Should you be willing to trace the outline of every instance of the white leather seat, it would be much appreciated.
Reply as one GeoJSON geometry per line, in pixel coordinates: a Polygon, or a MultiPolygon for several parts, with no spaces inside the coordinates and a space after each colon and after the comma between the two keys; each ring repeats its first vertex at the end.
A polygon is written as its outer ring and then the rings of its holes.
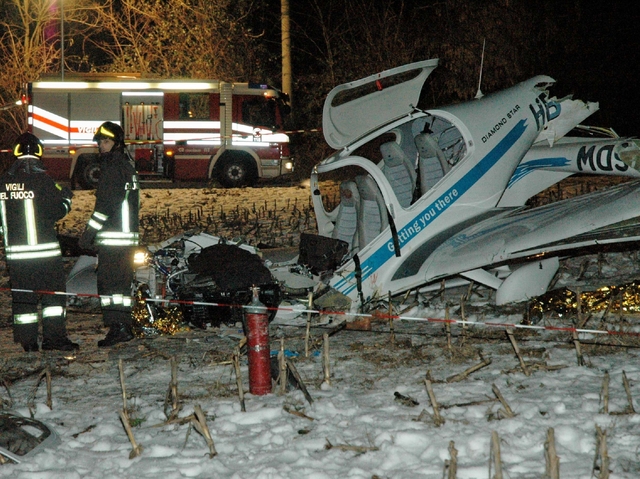
{"type": "Polygon", "coordinates": [[[414,138],[415,144],[419,155],[418,166],[420,178],[420,184],[421,194],[424,194],[443,177],[450,168],[436,138],[431,133],[420,133],[414,138]]]}
{"type": "Polygon", "coordinates": [[[339,239],[348,243],[350,252],[359,246],[357,237],[358,235],[358,216],[360,205],[360,200],[357,187],[355,181],[343,181],[340,186],[340,202],[337,215],[336,220],[332,234],[332,238],[339,239]]]}
{"type": "Polygon", "coordinates": [[[374,179],[369,175],[358,175],[355,180],[360,196],[360,203],[358,223],[358,232],[359,248],[362,249],[379,235],[388,225],[388,219],[386,206],[381,193],[374,179]]]}
{"type": "Polygon", "coordinates": [[[381,168],[385,176],[389,182],[401,206],[408,207],[412,202],[416,181],[416,176],[414,167],[412,162],[396,142],[389,142],[381,144],[380,148],[383,164],[381,168]]]}

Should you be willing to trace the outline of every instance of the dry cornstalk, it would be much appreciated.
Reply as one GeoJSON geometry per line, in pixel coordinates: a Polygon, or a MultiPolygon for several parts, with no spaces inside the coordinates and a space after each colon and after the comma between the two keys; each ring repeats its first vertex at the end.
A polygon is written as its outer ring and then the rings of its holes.
{"type": "MultiPolygon", "coordinates": [[[[572,337],[573,341],[576,351],[577,362],[579,366],[584,366],[585,363],[581,348],[581,345],[577,331],[574,329],[572,332],[572,337]]],[[[579,328],[582,321],[582,310],[581,291],[579,288],[576,292],[577,300],[577,312],[578,316],[577,325],[579,328]]]]}
{"type": "Polygon", "coordinates": [[[305,358],[309,358],[309,345],[310,335],[311,317],[312,313],[311,312],[313,304],[313,292],[309,292],[308,299],[308,307],[306,327],[305,336],[305,358]]]}
{"type": "Polygon", "coordinates": [[[474,372],[491,364],[492,361],[489,357],[488,359],[484,359],[479,363],[469,368],[461,373],[456,374],[449,377],[446,380],[447,383],[457,382],[462,380],[466,378],[474,372]]]}
{"type": "Polygon", "coordinates": [[[449,321],[450,317],[449,311],[449,307],[447,306],[446,305],[445,312],[445,327],[447,338],[447,347],[449,352],[453,351],[452,350],[451,337],[451,325],[449,321]]]}
{"type": "MultiPolygon", "coordinates": [[[[120,380],[122,395],[123,403],[123,410],[126,416],[127,406],[126,391],[124,374],[123,365],[123,361],[121,357],[118,362],[118,364],[120,380]]],[[[127,418],[127,425],[129,424],[128,421],[128,415],[127,418]]]]}
{"type": "Polygon", "coordinates": [[[506,418],[511,418],[516,417],[509,405],[504,398],[496,385],[492,383],[492,390],[504,408],[498,411],[506,418]]]}
{"type": "Polygon", "coordinates": [[[213,440],[206,422],[206,418],[199,404],[194,407],[194,415],[192,419],[192,422],[195,428],[205,439],[209,448],[209,457],[212,458],[216,456],[217,454],[213,440]]]}
{"type": "Polygon", "coordinates": [[[448,409],[457,407],[461,408],[480,405],[488,403],[492,403],[497,401],[497,398],[490,398],[486,399],[466,402],[446,405],[439,404],[440,409],[448,409]]]}
{"type": "Polygon", "coordinates": [[[396,341],[394,327],[393,309],[391,292],[389,290],[388,297],[388,314],[389,318],[390,338],[390,342],[392,346],[394,346],[396,341]]]}
{"type": "Polygon", "coordinates": [[[284,338],[280,338],[280,346],[278,354],[279,376],[278,380],[279,386],[279,395],[286,395],[287,379],[287,366],[285,360],[284,338]]]}
{"type": "Polygon", "coordinates": [[[503,479],[501,462],[500,443],[499,437],[496,431],[492,431],[489,468],[489,477],[493,479],[503,479]],[[495,475],[491,477],[492,463],[495,467],[495,475]]]}
{"type": "Polygon", "coordinates": [[[52,410],[52,386],[51,373],[49,368],[48,366],[45,372],[46,376],[46,381],[47,399],[46,403],[50,410],[52,410]]]}
{"type": "Polygon", "coordinates": [[[8,400],[4,400],[6,399],[0,397],[0,407],[4,409],[4,408],[11,409],[13,406],[13,401],[10,390],[9,385],[4,377],[1,380],[4,387],[6,391],[8,398],[8,400]]]}
{"type": "MultiPolygon", "coordinates": [[[[48,369],[42,369],[39,374],[36,382],[34,386],[28,399],[27,404],[31,414],[33,415],[33,409],[35,409],[35,401],[38,389],[42,381],[46,376],[48,369]]],[[[6,381],[5,386],[6,388],[6,381]]],[[[8,386],[7,389],[8,392],[8,386]]]]}
{"type": "Polygon", "coordinates": [[[603,381],[601,393],[601,398],[603,402],[603,406],[602,413],[607,415],[609,412],[609,385],[610,379],[609,374],[607,371],[604,376],[603,381]]]}
{"type": "Polygon", "coordinates": [[[238,390],[238,394],[242,412],[246,412],[243,387],[240,366],[239,362],[240,352],[238,347],[234,348],[233,362],[236,378],[236,382],[238,390]]]}
{"type": "Polygon", "coordinates": [[[359,454],[364,453],[370,451],[378,451],[380,448],[373,446],[368,447],[366,446],[356,446],[345,444],[341,444],[333,445],[327,438],[325,448],[326,450],[334,449],[338,449],[344,451],[350,451],[355,452],[359,454]]]}
{"type": "Polygon", "coordinates": [[[623,383],[625,390],[628,402],[628,405],[626,409],[628,413],[633,414],[635,414],[635,410],[633,404],[632,396],[631,394],[629,382],[626,375],[624,369],[622,373],[623,377],[623,383]]]}
{"type": "Polygon", "coordinates": [[[440,415],[439,408],[432,386],[431,382],[427,379],[425,379],[425,383],[426,387],[434,413],[433,420],[434,420],[434,424],[438,427],[444,424],[445,422],[444,418],[440,415]]]}
{"type": "Polygon", "coordinates": [[[581,343],[580,343],[577,331],[573,330],[575,331],[572,331],[572,338],[576,351],[577,362],[579,366],[583,366],[586,364],[585,363],[581,348],[581,343]]]}
{"type": "Polygon", "coordinates": [[[465,295],[461,295],[460,304],[460,315],[463,322],[462,325],[462,329],[460,343],[461,346],[464,346],[466,340],[467,334],[466,314],[465,311],[465,302],[468,297],[470,297],[470,293],[471,287],[473,283],[470,284],[469,292],[465,295]]]}
{"type": "Polygon", "coordinates": [[[133,459],[141,454],[143,450],[143,447],[137,443],[133,435],[128,416],[126,409],[122,409],[119,413],[121,420],[126,432],[132,446],[132,449],[129,455],[129,459],[133,459]]]}
{"type": "Polygon", "coordinates": [[[522,370],[525,375],[528,376],[531,374],[522,356],[515,338],[514,333],[512,328],[506,328],[506,332],[514,350],[517,356],[522,370]]]}
{"type": "Polygon", "coordinates": [[[171,389],[172,409],[172,413],[177,411],[179,408],[178,378],[177,371],[177,361],[175,356],[172,356],[170,361],[171,365],[171,383],[170,387],[171,389]]]}
{"type": "Polygon", "coordinates": [[[285,358],[286,366],[293,376],[297,382],[299,387],[309,404],[313,404],[313,399],[310,395],[307,388],[298,371],[292,360],[285,358]]]}
{"type": "Polygon", "coordinates": [[[165,416],[170,420],[178,416],[181,406],[179,400],[177,370],[177,362],[175,356],[172,356],[170,360],[171,366],[171,379],[165,399],[165,416]],[[171,406],[171,411],[167,412],[169,403],[171,406]]]}
{"type": "MultiPolygon", "coordinates": [[[[548,365],[544,362],[528,362],[527,365],[529,372],[540,371],[555,371],[566,368],[568,366],[562,365],[548,365]]],[[[503,374],[512,374],[517,373],[523,371],[519,365],[518,367],[507,370],[502,371],[503,374]]]]}
{"type": "Polygon", "coordinates": [[[288,413],[314,422],[314,418],[310,417],[305,414],[294,409],[293,409],[287,405],[283,405],[283,410],[288,413]]]}
{"type": "Polygon", "coordinates": [[[596,477],[599,479],[609,479],[609,459],[607,447],[606,431],[601,430],[597,424],[596,426],[596,456],[594,460],[593,471],[594,475],[599,470],[596,477]]]}
{"type": "Polygon", "coordinates": [[[329,341],[329,337],[328,333],[323,333],[323,363],[324,381],[327,385],[331,385],[330,376],[330,356],[329,341]]]}
{"type": "Polygon", "coordinates": [[[555,437],[553,428],[549,428],[547,432],[547,438],[544,445],[545,451],[545,455],[546,469],[545,477],[548,479],[560,479],[559,467],[560,463],[559,457],[557,455],[555,445],[555,437]]]}
{"type": "Polygon", "coordinates": [[[454,441],[450,441],[448,450],[450,454],[450,459],[445,461],[444,469],[443,474],[443,479],[446,474],[446,479],[456,479],[457,471],[457,456],[458,452],[454,446],[454,441]]]}

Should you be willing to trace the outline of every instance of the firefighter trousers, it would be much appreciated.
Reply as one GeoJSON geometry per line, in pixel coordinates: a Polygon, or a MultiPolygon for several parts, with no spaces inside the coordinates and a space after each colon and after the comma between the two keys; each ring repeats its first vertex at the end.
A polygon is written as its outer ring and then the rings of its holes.
{"type": "Polygon", "coordinates": [[[100,298],[104,324],[108,327],[120,325],[131,327],[132,323],[132,302],[133,261],[136,247],[116,246],[98,246],[98,252],[97,285],[100,298]]]}
{"type": "Polygon", "coordinates": [[[12,294],[12,310],[14,341],[26,345],[37,345],[39,316],[37,305],[41,304],[42,328],[43,339],[54,340],[67,337],[66,326],[66,296],[60,293],[65,291],[65,275],[61,256],[49,258],[16,260],[8,260],[7,264],[9,271],[12,294]]]}

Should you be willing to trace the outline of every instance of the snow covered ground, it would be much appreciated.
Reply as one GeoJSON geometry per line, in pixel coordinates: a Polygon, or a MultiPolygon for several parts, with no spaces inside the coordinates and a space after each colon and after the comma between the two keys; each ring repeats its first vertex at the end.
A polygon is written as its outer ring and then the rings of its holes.
{"type": "MultiPolygon", "coordinates": [[[[241,412],[233,366],[228,363],[239,336],[237,329],[211,330],[155,339],[140,339],[106,352],[95,349],[95,338],[101,335],[98,315],[75,328],[73,311],[70,320],[71,337],[83,344],[77,359],[14,352],[3,364],[4,378],[11,368],[29,370],[51,364],[53,409],[48,408],[44,380],[35,390],[38,374],[27,375],[0,392],[2,399],[12,398],[14,412],[50,423],[60,436],[61,443],[19,464],[0,465],[0,476],[16,479],[135,478],[318,478],[442,478],[451,440],[457,451],[457,478],[492,478],[496,467],[490,467],[492,431],[499,435],[503,476],[513,478],[542,478],[545,472],[545,443],[549,428],[553,428],[562,479],[598,477],[601,462],[596,449],[596,425],[605,431],[611,478],[640,478],[640,414],[622,414],[629,406],[623,383],[623,371],[629,380],[634,409],[640,412],[640,350],[633,348],[584,345],[586,366],[578,366],[569,332],[516,330],[516,338],[532,373],[526,377],[502,328],[473,326],[463,344],[460,326],[454,325],[450,350],[442,323],[396,320],[395,343],[391,342],[387,321],[373,322],[371,331],[343,330],[331,336],[331,384],[323,383],[322,335],[332,324],[312,327],[313,347],[309,358],[304,358],[304,319],[278,318],[271,328],[271,349],[276,350],[282,338],[314,401],[309,405],[300,390],[257,396],[245,394],[246,412],[241,412]],[[166,423],[165,404],[171,378],[170,356],[178,360],[178,390],[182,407],[179,418],[189,417],[199,405],[205,413],[217,455],[210,457],[206,441],[189,423],[166,423]],[[135,440],[143,449],[139,456],[129,459],[132,447],[118,415],[123,403],[117,360],[123,359],[128,408],[135,440]],[[425,381],[429,376],[445,424],[436,427],[425,381]],[[445,382],[449,377],[481,362],[481,357],[492,362],[459,382],[445,382]],[[493,384],[516,415],[502,419],[493,384]],[[602,386],[606,371],[610,377],[608,414],[603,413],[602,386]]],[[[473,311],[468,319],[481,322],[520,322],[521,316],[490,315],[473,311]]],[[[444,318],[443,307],[414,307],[406,317],[444,318]]],[[[581,336],[583,341],[634,344],[633,337],[581,336]]],[[[249,389],[246,364],[241,362],[245,392],[249,389]]]]}
{"type": "MultiPolygon", "coordinates": [[[[443,323],[401,320],[395,322],[396,342],[392,345],[387,322],[372,322],[372,331],[342,330],[331,336],[331,385],[323,383],[322,334],[335,325],[314,317],[312,355],[305,359],[303,341],[305,316],[293,320],[284,313],[271,325],[271,347],[275,350],[282,338],[314,401],[310,405],[298,389],[261,396],[245,395],[246,412],[241,411],[233,368],[229,362],[241,335],[237,329],[197,331],[153,339],[141,339],[107,350],[98,350],[95,343],[104,336],[100,315],[81,308],[69,312],[69,332],[82,347],[76,357],[66,358],[60,353],[24,353],[11,339],[9,323],[0,324],[0,400],[4,408],[49,423],[59,435],[61,443],[18,464],[0,464],[0,476],[13,479],[194,478],[274,479],[285,478],[442,478],[452,440],[457,453],[457,478],[493,478],[495,466],[490,469],[492,431],[498,433],[504,478],[543,478],[545,471],[545,443],[549,429],[553,428],[562,479],[599,476],[596,426],[605,431],[611,478],[640,478],[640,414],[624,414],[630,405],[623,384],[623,371],[629,381],[633,407],[640,412],[640,342],[636,336],[581,334],[587,366],[578,366],[569,332],[516,329],[515,336],[532,374],[525,376],[502,327],[472,326],[463,345],[460,325],[452,325],[453,339],[449,350],[443,323]],[[171,378],[170,357],[178,361],[179,418],[188,418],[198,405],[204,410],[217,454],[211,459],[206,441],[188,422],[166,423],[165,402],[171,378]],[[122,358],[129,413],[135,440],[144,448],[139,456],[129,459],[132,447],[118,415],[123,406],[118,364],[122,358]],[[436,427],[425,383],[428,373],[445,424],[436,427]],[[481,362],[481,356],[492,363],[456,383],[445,380],[481,362]],[[493,384],[516,415],[502,420],[493,384]],[[47,365],[51,372],[52,408],[47,407],[46,383],[40,378],[47,365]],[[608,414],[603,413],[602,385],[606,372],[610,376],[608,414]]],[[[620,283],[638,277],[636,257],[630,256],[624,264],[592,261],[585,270],[581,261],[572,264],[573,274],[591,282],[604,274],[620,283]]],[[[522,315],[479,305],[467,305],[467,319],[481,323],[520,323],[522,315]]],[[[66,218],[65,233],[78,235],[93,207],[90,192],[79,192],[73,206],[77,218],[66,218]]],[[[604,327],[640,331],[640,317],[612,309],[604,327]]],[[[437,300],[403,312],[403,318],[445,318],[445,307],[437,300]]],[[[182,204],[174,198],[157,199],[150,190],[143,195],[149,205],[182,204]]],[[[180,190],[179,197],[186,205],[205,200],[180,190]]],[[[0,292],[0,308],[9,316],[9,293],[0,292]]],[[[544,324],[571,327],[571,319],[555,317],[544,324]]],[[[247,365],[243,358],[241,366],[245,392],[249,390],[247,365]]],[[[586,329],[599,327],[597,319],[591,319],[586,329]]],[[[451,308],[451,319],[460,318],[456,307],[451,308]]],[[[450,304],[457,305],[456,295],[449,296],[450,304]]],[[[208,194],[220,202],[227,197],[208,194]]],[[[230,200],[239,202],[232,190],[230,200]]],[[[179,194],[160,191],[163,196],[179,194]]]]}

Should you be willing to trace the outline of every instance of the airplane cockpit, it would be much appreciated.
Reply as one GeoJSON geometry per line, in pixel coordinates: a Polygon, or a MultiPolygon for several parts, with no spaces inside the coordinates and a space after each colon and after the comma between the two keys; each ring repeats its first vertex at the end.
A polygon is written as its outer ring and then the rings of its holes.
{"type": "MultiPolygon", "coordinates": [[[[333,166],[329,176],[337,179],[327,182],[316,175],[318,186],[315,190],[323,207],[324,215],[319,215],[320,235],[348,242],[348,252],[344,260],[351,258],[378,237],[384,230],[393,225],[393,204],[407,210],[434,187],[467,153],[466,143],[460,130],[451,122],[440,116],[427,113],[397,126],[358,147],[348,157],[327,163],[333,166]],[[323,185],[336,183],[340,183],[338,191],[323,192],[323,185]]],[[[317,216],[320,201],[314,201],[317,216]]]]}

